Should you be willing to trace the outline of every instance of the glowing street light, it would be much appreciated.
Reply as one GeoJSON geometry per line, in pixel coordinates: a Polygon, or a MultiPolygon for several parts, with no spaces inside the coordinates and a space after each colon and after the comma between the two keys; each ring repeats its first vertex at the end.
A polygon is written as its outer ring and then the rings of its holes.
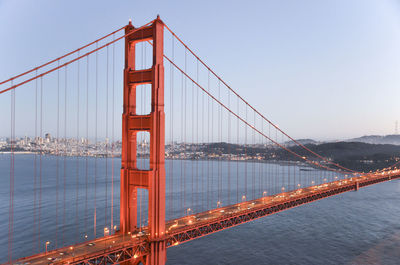
{"type": "Polygon", "coordinates": [[[187,210],[187,214],[188,216],[191,210],[191,208],[188,208],[187,210]]]}
{"type": "Polygon", "coordinates": [[[108,236],[109,235],[109,231],[108,227],[105,227],[104,230],[104,236],[108,236]]]}
{"type": "Polygon", "coordinates": [[[242,202],[246,201],[246,196],[244,194],[242,197],[242,202]]]}
{"type": "Polygon", "coordinates": [[[217,203],[217,207],[218,209],[221,205],[221,202],[219,200],[217,203]]]}
{"type": "Polygon", "coordinates": [[[265,202],[265,198],[267,195],[267,191],[264,191],[263,194],[263,202],[265,202]]]}
{"type": "Polygon", "coordinates": [[[50,243],[50,241],[46,241],[45,244],[45,251],[47,255],[47,248],[50,243]]]}

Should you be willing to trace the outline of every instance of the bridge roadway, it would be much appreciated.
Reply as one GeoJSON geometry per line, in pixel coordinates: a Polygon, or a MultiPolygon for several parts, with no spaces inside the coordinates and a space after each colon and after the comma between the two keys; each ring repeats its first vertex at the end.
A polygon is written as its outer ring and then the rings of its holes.
{"type": "MultiPolygon", "coordinates": [[[[365,175],[308,187],[261,198],[211,210],[204,212],[187,216],[167,222],[164,238],[168,248],[200,237],[272,214],[321,199],[370,185],[394,179],[400,178],[400,170],[393,170],[380,173],[365,175]]],[[[145,228],[142,232],[126,235],[115,234],[71,246],[53,250],[17,260],[13,264],[113,264],[129,260],[138,261],[149,253],[149,240],[145,228]]]]}

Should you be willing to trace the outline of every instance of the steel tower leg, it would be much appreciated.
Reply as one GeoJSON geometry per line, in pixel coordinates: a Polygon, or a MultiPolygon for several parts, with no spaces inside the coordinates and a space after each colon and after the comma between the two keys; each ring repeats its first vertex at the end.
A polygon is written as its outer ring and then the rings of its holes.
{"type": "Polygon", "coordinates": [[[137,229],[137,188],[143,188],[148,190],[148,220],[149,236],[151,253],[146,259],[146,264],[166,264],[166,243],[163,239],[165,232],[165,124],[164,101],[164,77],[163,54],[163,35],[164,25],[158,16],[152,25],[133,32],[134,27],[130,23],[126,29],[126,33],[132,32],[125,40],[124,96],[122,122],[122,141],[121,174],[120,231],[126,234],[137,229]],[[146,131],[150,133],[150,170],[138,170],[137,165],[137,132],[146,131]],[[151,69],[135,70],[135,43],[152,40],[153,48],[153,63],[151,69]],[[151,84],[151,112],[147,115],[136,115],[136,87],[143,84],[151,84]]]}

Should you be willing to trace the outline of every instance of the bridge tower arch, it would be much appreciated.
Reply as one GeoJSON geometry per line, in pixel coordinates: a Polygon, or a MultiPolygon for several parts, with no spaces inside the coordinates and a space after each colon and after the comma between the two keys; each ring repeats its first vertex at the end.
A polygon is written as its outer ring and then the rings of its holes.
{"type": "Polygon", "coordinates": [[[120,232],[126,234],[138,229],[137,218],[137,188],[148,189],[148,223],[150,246],[150,254],[143,259],[145,264],[164,264],[166,260],[166,243],[163,239],[165,235],[165,126],[164,99],[164,77],[163,54],[163,38],[164,24],[158,16],[151,25],[135,30],[131,23],[125,28],[125,33],[130,35],[125,37],[125,58],[123,100],[122,131],[121,174],[120,199],[120,232]],[[150,170],[137,169],[137,132],[149,132],[150,138],[150,170]],[[137,43],[151,40],[153,47],[153,56],[152,67],[148,69],[136,70],[135,63],[135,47],[137,43]],[[151,83],[151,112],[147,115],[137,115],[136,106],[136,86],[151,83]]]}

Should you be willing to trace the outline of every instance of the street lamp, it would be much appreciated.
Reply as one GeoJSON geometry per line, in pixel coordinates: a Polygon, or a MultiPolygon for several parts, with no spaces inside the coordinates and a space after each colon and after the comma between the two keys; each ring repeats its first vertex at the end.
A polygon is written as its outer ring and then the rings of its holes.
{"type": "Polygon", "coordinates": [[[267,195],[267,191],[264,191],[263,194],[263,202],[265,202],[265,198],[267,195]]]}
{"type": "Polygon", "coordinates": [[[45,244],[45,251],[47,255],[47,248],[50,243],[50,241],[46,241],[45,244]]]}

